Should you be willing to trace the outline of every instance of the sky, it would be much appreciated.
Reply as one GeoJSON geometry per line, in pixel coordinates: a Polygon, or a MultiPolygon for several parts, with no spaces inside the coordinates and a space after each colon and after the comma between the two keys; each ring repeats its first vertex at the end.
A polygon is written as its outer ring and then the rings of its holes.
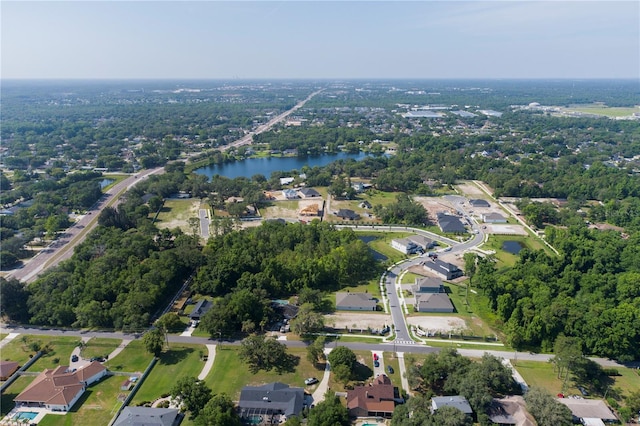
{"type": "Polygon", "coordinates": [[[640,78],[640,2],[636,1],[392,1],[157,1],[2,1],[0,5],[1,25],[0,78],[43,79],[237,79],[468,78],[488,79],[519,78],[640,78]]]}

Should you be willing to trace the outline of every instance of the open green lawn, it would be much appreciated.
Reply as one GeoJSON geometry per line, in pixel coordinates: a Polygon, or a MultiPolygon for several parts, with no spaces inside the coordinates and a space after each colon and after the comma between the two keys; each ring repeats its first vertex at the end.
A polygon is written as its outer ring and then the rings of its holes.
{"type": "Polygon", "coordinates": [[[141,340],[135,340],[130,342],[124,350],[113,359],[108,360],[104,365],[111,371],[118,371],[131,373],[144,371],[152,360],[153,356],[146,351],[141,340]]]}
{"type": "Polygon", "coordinates": [[[572,111],[585,113],[602,115],[608,117],[620,117],[631,116],[635,112],[640,112],[640,108],[636,107],[609,107],[602,105],[579,105],[566,108],[567,111],[572,111]]]}
{"type": "MultiPolygon", "coordinates": [[[[544,362],[524,361],[520,360],[512,363],[523,377],[529,386],[535,386],[545,388],[554,395],[563,391],[563,380],[558,378],[552,363],[548,362],[544,362]]],[[[613,381],[609,391],[607,391],[608,397],[616,397],[621,403],[621,396],[627,396],[632,392],[640,390],[640,376],[633,368],[619,367],[614,368],[620,373],[620,376],[610,376],[613,381]]],[[[580,395],[580,391],[578,390],[570,376],[566,384],[566,395],[580,395]]],[[[598,398],[602,398],[604,395],[592,394],[591,397],[598,398]]]]}
{"type": "Polygon", "coordinates": [[[0,340],[3,340],[8,334],[9,333],[0,333],[0,340]]]}
{"type": "MultiPolygon", "coordinates": [[[[243,385],[258,385],[278,381],[296,387],[304,387],[304,379],[308,377],[316,377],[321,380],[324,367],[318,369],[306,360],[306,348],[287,348],[288,353],[299,357],[299,362],[294,371],[279,374],[274,370],[267,372],[261,370],[255,374],[251,373],[244,362],[239,359],[238,354],[239,348],[227,345],[217,346],[215,362],[211,372],[205,380],[214,393],[227,393],[232,399],[237,400],[243,385]]],[[[312,393],[314,386],[306,388],[312,393]]]]}
{"type": "Polygon", "coordinates": [[[417,278],[418,279],[423,278],[423,276],[414,273],[408,272],[402,276],[401,284],[414,284],[417,278]]]}
{"type": "Polygon", "coordinates": [[[64,426],[87,425],[107,425],[121,404],[117,398],[119,394],[127,394],[119,389],[123,380],[123,376],[110,376],[103,379],[99,382],[87,388],[86,392],[74,406],[71,411],[64,415],[46,415],[39,425],[44,426],[64,426]]]}
{"type": "Polygon", "coordinates": [[[72,350],[82,341],[77,337],[40,336],[32,335],[22,335],[17,337],[12,341],[2,348],[2,360],[8,359],[23,364],[31,358],[35,353],[29,346],[34,343],[39,344],[42,348],[49,347],[49,352],[41,356],[27,371],[38,372],[48,368],[54,368],[60,365],[68,365],[72,350]]]}
{"type": "Polygon", "coordinates": [[[166,199],[160,211],[156,223],[160,228],[169,228],[180,227],[183,232],[191,234],[191,230],[188,224],[188,219],[198,217],[198,209],[200,201],[197,199],[166,199]]]}
{"type": "Polygon", "coordinates": [[[0,396],[0,417],[2,417],[9,413],[15,406],[13,399],[19,395],[27,386],[29,384],[33,381],[35,377],[29,376],[21,376],[14,381],[0,396]]]}
{"type": "Polygon", "coordinates": [[[498,266],[499,268],[507,266],[510,267],[514,265],[518,258],[518,256],[507,252],[502,248],[504,241],[515,241],[520,243],[523,247],[533,251],[536,250],[548,250],[548,248],[541,243],[537,238],[527,235],[528,236],[505,235],[490,235],[486,244],[483,245],[483,249],[488,250],[493,250],[496,252],[495,257],[499,262],[498,266]]]}
{"type": "Polygon", "coordinates": [[[376,238],[367,243],[372,249],[387,257],[390,264],[407,258],[407,256],[391,247],[391,240],[396,239],[403,238],[413,234],[409,233],[387,232],[361,232],[356,229],[358,237],[372,237],[376,238]]]}
{"type": "Polygon", "coordinates": [[[102,338],[94,337],[88,341],[84,347],[81,352],[81,356],[86,359],[90,359],[94,357],[105,357],[107,356],[120,345],[122,341],[119,339],[102,338]]]}
{"type": "Polygon", "coordinates": [[[163,394],[168,393],[178,378],[191,376],[196,378],[200,373],[205,364],[202,356],[208,354],[207,348],[203,345],[191,344],[172,344],[169,349],[162,353],[159,360],[145,380],[133,399],[131,405],[136,405],[144,401],[153,401],[158,398],[163,394]]]}

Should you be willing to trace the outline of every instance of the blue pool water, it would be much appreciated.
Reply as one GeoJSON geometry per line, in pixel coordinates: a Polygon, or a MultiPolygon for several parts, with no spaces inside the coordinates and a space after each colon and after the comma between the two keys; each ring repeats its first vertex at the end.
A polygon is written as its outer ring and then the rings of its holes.
{"type": "Polygon", "coordinates": [[[24,419],[32,420],[39,414],[36,412],[19,412],[14,418],[15,420],[19,420],[24,419]]]}

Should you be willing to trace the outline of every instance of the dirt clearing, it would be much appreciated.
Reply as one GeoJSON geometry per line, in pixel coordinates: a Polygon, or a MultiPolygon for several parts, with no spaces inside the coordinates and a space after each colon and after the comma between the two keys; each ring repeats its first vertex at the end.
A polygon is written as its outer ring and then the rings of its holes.
{"type": "Polygon", "coordinates": [[[422,329],[431,333],[441,332],[446,333],[452,331],[459,331],[467,329],[466,323],[463,319],[456,317],[426,316],[411,316],[406,318],[409,325],[420,326],[422,329]]]}
{"type": "Polygon", "coordinates": [[[368,328],[375,329],[381,329],[388,325],[392,324],[391,315],[380,312],[364,311],[359,313],[351,312],[337,312],[333,314],[325,316],[325,326],[337,329],[343,329],[345,328],[359,330],[367,330],[368,328]]]}

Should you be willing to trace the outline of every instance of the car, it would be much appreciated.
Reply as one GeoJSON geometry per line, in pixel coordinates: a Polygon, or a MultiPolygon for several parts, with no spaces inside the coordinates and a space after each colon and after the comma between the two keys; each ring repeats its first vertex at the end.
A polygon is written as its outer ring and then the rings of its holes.
{"type": "Polygon", "coordinates": [[[71,361],[74,362],[78,362],[79,358],[77,355],[74,355],[71,357],[71,361]]]}
{"type": "Polygon", "coordinates": [[[379,367],[380,365],[379,361],[378,360],[374,360],[374,367],[379,367]]]}
{"type": "Polygon", "coordinates": [[[578,386],[578,390],[580,391],[583,396],[588,396],[589,394],[585,388],[581,386],[578,386]]]}
{"type": "Polygon", "coordinates": [[[394,372],[394,369],[389,365],[387,365],[387,369],[386,367],[388,373],[391,374],[395,373],[394,372]]]}
{"type": "Polygon", "coordinates": [[[318,379],[314,377],[310,377],[310,378],[305,379],[305,385],[312,385],[316,383],[318,383],[318,379]]]}
{"type": "Polygon", "coordinates": [[[374,353],[373,355],[373,359],[376,360],[380,359],[379,358],[378,354],[374,353]]]}

